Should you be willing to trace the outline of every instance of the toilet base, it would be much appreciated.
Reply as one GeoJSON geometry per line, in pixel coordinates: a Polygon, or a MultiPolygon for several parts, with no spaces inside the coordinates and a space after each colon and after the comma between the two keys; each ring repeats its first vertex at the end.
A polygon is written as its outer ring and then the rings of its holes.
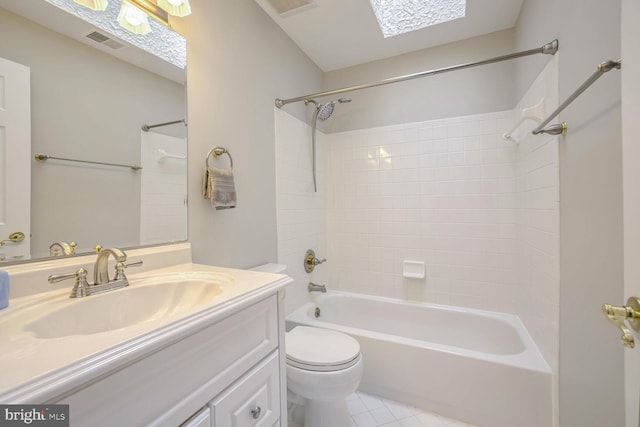
{"type": "Polygon", "coordinates": [[[345,399],[317,401],[307,400],[305,403],[305,418],[304,427],[351,427],[351,420],[345,399]]]}

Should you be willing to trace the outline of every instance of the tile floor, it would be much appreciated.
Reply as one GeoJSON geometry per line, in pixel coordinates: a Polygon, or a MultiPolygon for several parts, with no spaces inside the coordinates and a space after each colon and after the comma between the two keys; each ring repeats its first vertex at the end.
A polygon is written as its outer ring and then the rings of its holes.
{"type": "MultiPolygon", "coordinates": [[[[358,391],[347,397],[348,408],[352,419],[352,423],[351,427],[473,427],[472,425],[459,421],[423,411],[417,408],[406,405],[393,401],[358,391]]],[[[290,422],[288,427],[302,427],[290,422]]]]}

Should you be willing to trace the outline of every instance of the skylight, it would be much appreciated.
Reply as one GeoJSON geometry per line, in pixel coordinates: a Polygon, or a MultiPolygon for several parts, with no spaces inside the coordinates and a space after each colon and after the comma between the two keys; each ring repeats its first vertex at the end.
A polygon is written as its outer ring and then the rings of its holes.
{"type": "Polygon", "coordinates": [[[466,9],[466,0],[370,0],[372,6],[383,34],[385,38],[401,34],[457,19],[464,17],[466,9]]]}

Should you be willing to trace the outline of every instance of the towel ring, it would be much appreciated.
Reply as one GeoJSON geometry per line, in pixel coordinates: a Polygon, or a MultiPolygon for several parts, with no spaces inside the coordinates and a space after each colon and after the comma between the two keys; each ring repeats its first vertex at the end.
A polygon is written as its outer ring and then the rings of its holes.
{"type": "Polygon", "coordinates": [[[226,148],[222,147],[214,147],[207,153],[206,160],[206,165],[208,169],[209,167],[209,159],[213,154],[214,158],[226,153],[230,160],[230,166],[232,170],[233,168],[233,160],[229,152],[226,148]]]}

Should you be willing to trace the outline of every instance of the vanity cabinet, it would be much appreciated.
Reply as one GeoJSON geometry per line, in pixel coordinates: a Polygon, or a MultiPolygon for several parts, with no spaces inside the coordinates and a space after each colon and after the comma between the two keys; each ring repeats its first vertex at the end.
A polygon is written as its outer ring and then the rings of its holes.
{"type": "Polygon", "coordinates": [[[214,423],[214,427],[234,427],[238,426],[265,427],[271,427],[278,421],[280,408],[279,391],[279,384],[278,353],[270,356],[253,369],[236,383],[211,402],[214,423]]]}
{"type": "Polygon", "coordinates": [[[71,426],[165,426],[208,427],[242,426],[270,427],[279,425],[285,402],[284,365],[283,349],[279,350],[284,338],[284,322],[278,294],[274,294],[244,307],[236,307],[225,317],[205,325],[189,335],[103,377],[55,401],[70,405],[71,426]]]}
{"type": "Polygon", "coordinates": [[[211,427],[211,411],[208,406],[201,409],[201,410],[180,426],[181,427],[211,427]]]}

